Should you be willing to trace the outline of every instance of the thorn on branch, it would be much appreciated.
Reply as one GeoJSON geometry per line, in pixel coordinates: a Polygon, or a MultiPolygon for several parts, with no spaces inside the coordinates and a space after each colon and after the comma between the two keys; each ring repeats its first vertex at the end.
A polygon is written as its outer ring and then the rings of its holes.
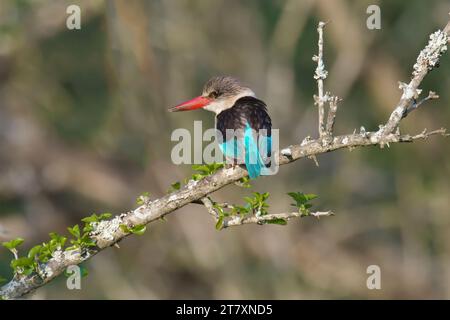
{"type": "Polygon", "coordinates": [[[312,155],[308,157],[309,159],[313,160],[317,168],[318,166],[319,168],[319,163],[316,156],[314,155],[312,155]]]}

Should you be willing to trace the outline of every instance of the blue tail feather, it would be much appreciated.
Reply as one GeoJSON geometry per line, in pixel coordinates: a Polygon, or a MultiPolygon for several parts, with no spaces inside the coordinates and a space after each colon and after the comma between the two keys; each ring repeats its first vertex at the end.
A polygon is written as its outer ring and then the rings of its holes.
{"type": "Polygon", "coordinates": [[[261,136],[258,143],[253,134],[253,131],[247,122],[244,132],[244,140],[242,146],[242,141],[235,138],[229,140],[223,143],[219,144],[219,146],[223,154],[227,157],[237,159],[241,164],[244,160],[250,179],[255,179],[259,176],[265,168],[265,164],[261,154],[263,154],[265,158],[271,155],[271,137],[261,136]],[[242,151],[244,151],[244,158],[242,152],[242,151]]]}
{"type": "Polygon", "coordinates": [[[261,136],[260,143],[256,141],[251,128],[247,122],[245,130],[244,140],[245,154],[245,162],[247,170],[249,174],[250,179],[254,179],[261,175],[262,170],[266,167],[261,156],[261,152],[269,152],[270,147],[271,149],[270,137],[265,137],[261,136]]]}

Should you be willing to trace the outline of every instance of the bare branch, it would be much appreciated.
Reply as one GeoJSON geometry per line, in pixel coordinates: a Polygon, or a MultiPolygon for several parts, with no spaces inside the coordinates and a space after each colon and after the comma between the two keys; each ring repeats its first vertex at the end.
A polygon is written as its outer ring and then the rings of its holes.
{"type": "Polygon", "coordinates": [[[429,91],[429,95],[418,102],[414,99],[412,105],[411,105],[406,109],[404,115],[403,113],[403,118],[405,118],[410,113],[415,110],[421,105],[425,102],[429,100],[434,100],[439,98],[439,95],[432,91],[429,91]]]}
{"type": "Polygon", "coordinates": [[[314,77],[317,81],[318,91],[318,95],[314,95],[314,99],[315,103],[318,107],[318,113],[319,125],[318,129],[320,138],[324,139],[324,143],[329,143],[333,134],[333,130],[337,109],[337,105],[340,100],[337,96],[334,96],[329,92],[324,93],[324,80],[327,78],[328,72],[325,67],[323,56],[323,29],[327,23],[320,21],[317,30],[319,35],[318,44],[318,54],[313,57],[313,61],[317,62],[317,66],[315,72],[314,77]],[[328,115],[325,124],[325,107],[326,103],[329,103],[328,115]]]}
{"type": "Polygon", "coordinates": [[[210,215],[217,221],[219,218],[219,214],[215,208],[214,209],[214,205],[212,201],[209,197],[204,197],[199,200],[203,203],[203,204],[207,210],[210,215]]]}
{"type": "Polygon", "coordinates": [[[324,95],[324,79],[326,79],[328,72],[325,68],[323,60],[323,29],[326,24],[325,22],[320,21],[318,25],[317,31],[319,35],[318,44],[318,55],[313,56],[313,61],[317,62],[317,66],[314,77],[317,81],[318,89],[318,96],[315,96],[315,103],[318,107],[319,123],[318,131],[320,137],[324,137],[326,135],[325,122],[324,124],[325,112],[325,104],[327,101],[327,96],[324,95]]]}
{"type": "Polygon", "coordinates": [[[330,137],[333,135],[333,131],[338,104],[341,100],[338,96],[332,96],[328,99],[329,103],[329,110],[327,119],[326,130],[327,135],[330,137]]]}

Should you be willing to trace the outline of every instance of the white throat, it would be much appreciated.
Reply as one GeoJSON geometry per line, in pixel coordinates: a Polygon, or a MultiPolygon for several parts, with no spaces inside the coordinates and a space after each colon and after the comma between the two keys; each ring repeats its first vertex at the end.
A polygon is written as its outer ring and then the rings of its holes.
{"type": "Polygon", "coordinates": [[[255,97],[255,94],[251,89],[247,88],[237,95],[226,99],[218,99],[218,101],[214,101],[203,108],[206,110],[213,112],[217,115],[223,111],[233,107],[233,106],[237,100],[243,97],[248,96],[255,97]]]}

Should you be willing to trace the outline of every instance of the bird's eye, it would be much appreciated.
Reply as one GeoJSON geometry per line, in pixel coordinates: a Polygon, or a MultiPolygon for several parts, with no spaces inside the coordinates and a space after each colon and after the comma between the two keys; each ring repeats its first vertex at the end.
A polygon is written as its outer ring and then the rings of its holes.
{"type": "Polygon", "coordinates": [[[219,95],[217,91],[212,91],[209,95],[209,97],[214,99],[218,97],[218,95],[219,95]]]}

